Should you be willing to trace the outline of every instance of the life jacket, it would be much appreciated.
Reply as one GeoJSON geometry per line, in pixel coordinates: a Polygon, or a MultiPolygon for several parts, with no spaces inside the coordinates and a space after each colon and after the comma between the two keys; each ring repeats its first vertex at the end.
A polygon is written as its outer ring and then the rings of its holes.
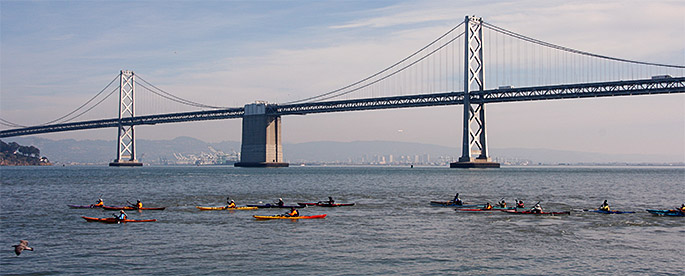
{"type": "Polygon", "coordinates": [[[493,208],[490,204],[487,204],[484,209],[489,210],[493,208]]]}
{"type": "Polygon", "coordinates": [[[298,213],[297,209],[294,209],[293,211],[288,214],[288,215],[292,217],[296,217],[299,216],[299,211],[298,213]]]}
{"type": "Polygon", "coordinates": [[[104,206],[104,202],[103,201],[99,201],[93,206],[104,206]]]}
{"type": "Polygon", "coordinates": [[[601,207],[600,205],[600,210],[605,211],[609,211],[610,209],[609,205],[602,205],[601,207]]]}
{"type": "Polygon", "coordinates": [[[505,208],[506,208],[507,204],[506,206],[506,202],[500,202],[499,205],[500,207],[505,208]]]}
{"type": "Polygon", "coordinates": [[[524,208],[524,203],[517,203],[517,208],[524,208]]]}
{"type": "Polygon", "coordinates": [[[139,202],[136,204],[136,208],[140,209],[140,208],[144,207],[143,206],[142,202],[139,202]]]}
{"type": "Polygon", "coordinates": [[[127,219],[127,215],[125,214],[120,214],[118,218],[119,220],[123,220],[127,219]]]}
{"type": "Polygon", "coordinates": [[[228,208],[236,208],[236,204],[234,202],[230,202],[227,207],[228,208]]]}
{"type": "Polygon", "coordinates": [[[542,207],[538,205],[537,205],[531,210],[535,213],[542,213],[542,207]]]}

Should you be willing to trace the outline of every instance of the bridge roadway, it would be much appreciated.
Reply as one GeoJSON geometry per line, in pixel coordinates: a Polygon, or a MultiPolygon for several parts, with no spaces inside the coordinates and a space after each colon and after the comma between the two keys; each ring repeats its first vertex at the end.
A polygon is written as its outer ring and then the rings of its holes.
{"type": "MultiPolygon", "coordinates": [[[[685,77],[651,79],[560,85],[514,88],[493,89],[471,92],[470,100],[472,104],[483,102],[488,103],[586,98],[658,94],[685,93],[685,77]]],[[[268,105],[267,114],[274,115],[300,115],[318,113],[340,112],[383,109],[454,105],[463,104],[464,92],[441,93],[334,101],[282,105],[272,104],[268,105]]],[[[141,116],[121,119],[121,125],[152,125],[166,123],[242,118],[244,114],[244,107],[226,109],[141,116]]],[[[113,127],[119,127],[119,118],[27,127],[0,131],[0,138],[46,133],[113,127]]]]}

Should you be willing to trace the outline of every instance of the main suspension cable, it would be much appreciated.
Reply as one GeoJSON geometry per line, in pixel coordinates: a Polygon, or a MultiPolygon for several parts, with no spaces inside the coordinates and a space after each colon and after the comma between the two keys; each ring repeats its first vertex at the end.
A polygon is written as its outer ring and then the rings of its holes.
{"type": "MultiPolygon", "coordinates": [[[[292,104],[305,102],[312,101],[317,99],[322,100],[331,98],[333,97],[325,97],[333,94],[342,91],[366,81],[379,75],[408,60],[434,44],[464,24],[463,20],[462,22],[448,31],[447,32],[430,43],[412,54],[390,66],[368,77],[351,84],[335,90],[315,96],[299,100],[283,103],[286,104],[292,104]],[[323,97],[325,99],[319,99],[323,97]]],[[[350,93],[348,92],[344,92],[342,95],[350,93]]]]}
{"type": "Polygon", "coordinates": [[[550,43],[519,34],[514,32],[483,21],[485,27],[494,31],[520,39],[529,42],[543,46],[569,52],[588,56],[605,59],[629,63],[655,66],[681,69],[685,68],[685,65],[678,65],[655,63],[638,61],[619,58],[601,55],[583,51],[558,45],[550,43]]]}

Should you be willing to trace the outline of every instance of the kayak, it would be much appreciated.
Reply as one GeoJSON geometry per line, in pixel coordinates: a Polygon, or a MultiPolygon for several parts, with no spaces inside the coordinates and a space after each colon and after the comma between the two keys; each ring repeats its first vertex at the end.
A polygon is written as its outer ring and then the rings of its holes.
{"type": "Polygon", "coordinates": [[[117,223],[138,222],[153,222],[157,221],[156,219],[136,220],[132,219],[118,220],[119,219],[113,217],[103,218],[99,218],[82,216],[86,221],[91,222],[113,223],[117,223]]]}
{"type": "Polygon", "coordinates": [[[660,216],[685,216],[685,213],[681,212],[682,211],[672,209],[670,210],[662,210],[650,209],[645,210],[652,214],[660,216]]]}
{"type": "Polygon", "coordinates": [[[139,208],[128,206],[103,206],[102,208],[106,210],[163,210],[167,207],[145,207],[139,208]]]}
{"type": "Polygon", "coordinates": [[[353,206],[356,204],[354,203],[335,203],[331,204],[327,202],[306,203],[299,203],[298,201],[298,205],[307,206],[311,206],[328,207],[332,207],[349,206],[353,206]]]}
{"type": "Polygon", "coordinates": [[[607,214],[619,214],[632,213],[636,213],[632,211],[627,211],[609,210],[609,211],[594,209],[596,210],[588,210],[586,211],[593,212],[607,214]]]}
{"type": "Polygon", "coordinates": [[[514,207],[492,207],[492,209],[476,208],[457,208],[455,209],[456,211],[469,212],[490,211],[501,211],[512,210],[516,210],[516,208],[514,207]]]}
{"type": "Polygon", "coordinates": [[[268,204],[247,204],[246,206],[250,207],[267,208],[300,208],[305,207],[307,206],[299,205],[286,205],[280,206],[276,204],[270,204],[266,203],[268,204]]]}
{"type": "Polygon", "coordinates": [[[238,207],[228,208],[224,206],[216,207],[208,207],[196,206],[197,209],[205,211],[208,210],[254,210],[259,208],[257,207],[238,207]]]}
{"type": "Polygon", "coordinates": [[[448,207],[465,208],[472,208],[481,207],[481,208],[485,205],[483,204],[472,204],[464,205],[466,204],[458,205],[453,201],[432,201],[430,202],[432,206],[448,207]]]}
{"type": "Polygon", "coordinates": [[[526,211],[508,210],[500,210],[511,214],[522,214],[541,215],[570,215],[570,211],[560,212],[544,212],[538,213],[531,211],[526,211]]]}
{"type": "Polygon", "coordinates": [[[320,214],[322,215],[304,216],[289,217],[282,215],[265,216],[253,215],[254,219],[255,218],[259,220],[281,219],[289,219],[293,220],[302,219],[316,219],[325,218],[327,214],[320,214]]]}
{"type": "Polygon", "coordinates": [[[93,204],[89,205],[67,205],[68,207],[73,208],[86,208],[90,209],[97,208],[102,208],[102,206],[97,206],[93,204]]]}

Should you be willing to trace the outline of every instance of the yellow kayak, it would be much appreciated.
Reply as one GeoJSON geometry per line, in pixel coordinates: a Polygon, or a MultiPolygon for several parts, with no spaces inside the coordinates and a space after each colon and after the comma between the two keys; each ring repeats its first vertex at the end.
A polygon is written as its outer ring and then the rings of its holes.
{"type": "Polygon", "coordinates": [[[224,206],[216,207],[208,207],[196,206],[197,209],[202,210],[255,210],[259,208],[257,207],[242,207],[228,208],[224,206]]]}

